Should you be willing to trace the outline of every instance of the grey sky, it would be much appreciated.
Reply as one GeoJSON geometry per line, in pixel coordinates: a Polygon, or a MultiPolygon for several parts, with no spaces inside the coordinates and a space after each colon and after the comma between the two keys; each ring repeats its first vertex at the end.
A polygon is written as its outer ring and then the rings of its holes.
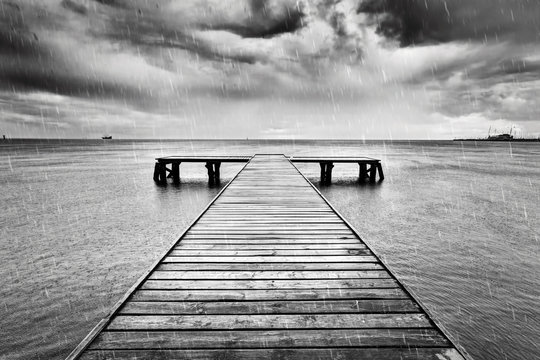
{"type": "Polygon", "coordinates": [[[0,0],[0,131],[14,137],[97,137],[107,132],[118,138],[373,138],[445,138],[486,135],[489,126],[507,131],[512,124],[525,135],[540,135],[540,2],[533,0],[406,0],[325,0],[303,1],[281,0],[159,0],[0,0]]]}

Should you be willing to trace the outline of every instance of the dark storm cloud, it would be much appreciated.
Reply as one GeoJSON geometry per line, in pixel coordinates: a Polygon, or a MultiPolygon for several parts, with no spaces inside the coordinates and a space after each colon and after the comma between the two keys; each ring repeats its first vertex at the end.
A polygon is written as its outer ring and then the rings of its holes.
{"type": "Polygon", "coordinates": [[[0,25],[0,54],[15,56],[38,56],[41,52],[41,50],[38,41],[39,39],[35,33],[22,33],[11,28],[11,29],[5,26],[0,25]]]}
{"type": "Polygon", "coordinates": [[[540,73],[540,60],[535,60],[537,61],[532,60],[522,59],[508,59],[503,61],[499,64],[501,69],[507,74],[517,74],[521,75],[532,74],[537,78],[540,73]]]}
{"type": "MultiPolygon", "coordinates": [[[[87,32],[96,38],[108,41],[126,42],[138,47],[138,51],[154,51],[154,49],[167,48],[185,50],[205,59],[217,61],[230,61],[249,64],[253,64],[259,61],[264,62],[264,58],[240,51],[220,51],[210,42],[194,34],[194,31],[223,31],[238,35],[244,38],[271,38],[282,34],[295,32],[303,26],[304,13],[301,6],[295,3],[270,1],[266,0],[251,0],[247,16],[237,18],[225,17],[210,18],[203,17],[199,20],[183,18],[184,14],[177,19],[171,20],[170,15],[162,11],[164,7],[156,3],[138,3],[116,0],[103,1],[95,1],[111,9],[98,9],[99,16],[105,20],[96,28],[89,28],[87,32]]],[[[88,8],[74,0],[63,0],[63,7],[82,15],[87,14],[88,8]]]]}
{"type": "MultiPolygon", "coordinates": [[[[250,0],[249,4],[250,10],[250,14],[246,21],[236,22],[229,22],[213,24],[211,27],[216,30],[223,30],[232,32],[245,38],[269,38],[286,33],[292,33],[300,29],[304,26],[304,22],[306,15],[300,3],[284,3],[279,6],[272,6],[272,1],[268,0],[250,0]]],[[[203,24],[201,27],[208,27],[203,24]]]]}
{"type": "Polygon", "coordinates": [[[88,11],[88,9],[84,4],[80,4],[75,2],[71,0],[62,0],[61,5],[65,8],[75,12],[82,15],[86,15],[88,11]]]}
{"type": "Polygon", "coordinates": [[[442,42],[448,42],[456,40],[490,40],[494,38],[504,39],[508,38],[520,42],[532,42],[540,40],[540,2],[536,0],[433,0],[363,0],[360,4],[358,11],[370,15],[372,20],[377,24],[377,31],[384,36],[396,39],[404,46],[415,44],[442,42]]]}
{"type": "Polygon", "coordinates": [[[55,67],[40,68],[30,64],[23,68],[14,68],[9,72],[4,74],[0,74],[0,80],[5,86],[0,85],[0,88],[14,89],[26,91],[43,90],[53,93],[82,97],[99,97],[106,98],[111,96],[134,100],[140,100],[146,97],[143,91],[139,90],[134,87],[116,83],[105,79],[99,79],[85,78],[78,76],[65,73],[64,74],[57,72],[55,67]]]}

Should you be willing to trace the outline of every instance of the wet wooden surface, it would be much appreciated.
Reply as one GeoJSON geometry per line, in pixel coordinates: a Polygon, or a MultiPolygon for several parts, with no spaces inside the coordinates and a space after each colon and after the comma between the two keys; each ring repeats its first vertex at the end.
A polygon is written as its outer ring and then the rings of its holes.
{"type": "Polygon", "coordinates": [[[464,359],[418,304],[361,240],[297,170],[285,156],[256,155],[166,255],[133,290],[110,317],[104,320],[74,352],[72,358],[91,359],[437,359],[464,359]]]}

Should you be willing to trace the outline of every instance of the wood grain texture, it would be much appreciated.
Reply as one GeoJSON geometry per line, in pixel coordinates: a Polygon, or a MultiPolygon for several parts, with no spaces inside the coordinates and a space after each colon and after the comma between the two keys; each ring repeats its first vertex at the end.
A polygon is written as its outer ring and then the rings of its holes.
{"type": "Polygon", "coordinates": [[[347,360],[361,360],[365,359],[374,360],[465,360],[456,349],[448,347],[423,348],[415,346],[408,348],[329,348],[324,349],[304,348],[286,348],[274,349],[270,348],[250,349],[214,349],[192,350],[145,349],[129,350],[91,350],[84,354],[82,360],[139,360],[143,359],[164,360],[174,359],[179,360],[200,360],[204,359],[235,360],[251,360],[255,359],[266,360],[328,360],[332,359],[347,360]]]}
{"type": "Polygon", "coordinates": [[[170,331],[151,331],[143,333],[136,331],[125,331],[103,332],[93,345],[91,349],[114,349],[120,347],[138,349],[147,349],[164,348],[168,349],[243,348],[262,348],[299,347],[304,348],[347,347],[374,347],[378,346],[409,347],[419,346],[426,347],[448,347],[449,343],[437,331],[430,329],[337,329],[295,330],[291,329],[278,331],[272,330],[232,331],[198,331],[194,332],[170,331]]]}
{"type": "MultiPolygon", "coordinates": [[[[217,359],[226,360],[257,359],[394,359],[398,360],[421,359],[454,360],[463,359],[448,339],[434,324],[423,310],[359,237],[284,156],[254,156],[221,194],[159,262],[129,296],[85,350],[82,346],[79,359],[217,359]]],[[[200,160],[204,157],[171,157],[160,160],[167,163],[200,160]]],[[[333,162],[348,162],[353,158],[340,158],[333,162]]],[[[371,164],[373,159],[354,159],[371,164]]],[[[233,157],[222,161],[245,161],[233,157]]],[[[311,162],[311,157],[297,160],[311,162]]]]}
{"type": "Polygon", "coordinates": [[[125,304],[120,313],[127,315],[154,314],[185,315],[208,314],[296,314],[303,313],[307,314],[316,313],[418,313],[420,309],[416,303],[409,299],[403,300],[394,300],[390,299],[380,300],[369,299],[365,300],[320,300],[252,301],[224,301],[218,302],[206,301],[157,301],[153,302],[137,301],[132,301],[125,304]]]}

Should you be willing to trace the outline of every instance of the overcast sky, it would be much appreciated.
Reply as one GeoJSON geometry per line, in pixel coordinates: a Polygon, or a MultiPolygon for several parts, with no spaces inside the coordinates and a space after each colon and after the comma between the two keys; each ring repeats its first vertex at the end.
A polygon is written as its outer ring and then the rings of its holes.
{"type": "Polygon", "coordinates": [[[456,136],[486,136],[490,127],[508,131],[512,125],[523,136],[540,136],[540,0],[527,0],[161,0],[0,0],[0,132],[13,137],[74,137],[95,138],[107,133],[120,138],[255,138],[450,139],[456,136]]]}

